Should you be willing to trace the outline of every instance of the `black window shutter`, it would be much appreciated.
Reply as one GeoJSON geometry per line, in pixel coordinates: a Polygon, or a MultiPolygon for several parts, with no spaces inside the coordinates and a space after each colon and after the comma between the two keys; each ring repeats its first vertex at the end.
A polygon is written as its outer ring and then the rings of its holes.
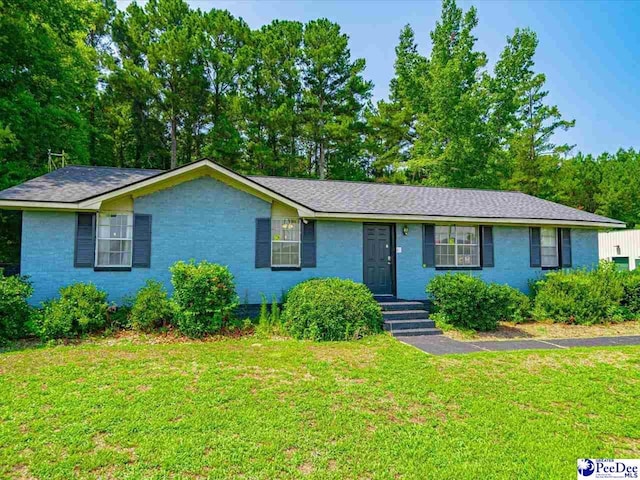
{"type": "Polygon", "coordinates": [[[133,224],[133,238],[132,261],[132,266],[140,268],[149,268],[151,261],[151,233],[152,219],[151,215],[143,214],[135,214],[133,224]]]}
{"type": "Polygon", "coordinates": [[[494,267],[494,254],[493,231],[492,226],[481,226],[482,252],[482,256],[481,261],[483,267],[494,267]]]}
{"type": "Polygon", "coordinates": [[[301,268],[309,268],[316,267],[316,221],[310,220],[306,223],[302,222],[302,249],[301,268]]]}
{"type": "Polygon", "coordinates": [[[271,222],[270,218],[256,218],[256,233],[255,256],[255,268],[267,268],[271,266],[271,222]]]}
{"type": "Polygon", "coordinates": [[[429,224],[423,224],[423,266],[428,267],[435,267],[435,225],[429,224]]]}
{"type": "Polygon", "coordinates": [[[95,258],[95,246],[96,236],[95,213],[77,213],[76,229],[75,236],[74,267],[83,268],[94,266],[95,258]]]}
{"type": "Polygon", "coordinates": [[[571,228],[559,228],[560,245],[561,265],[564,268],[571,268],[572,264],[571,232],[571,228]]]}
{"type": "Polygon", "coordinates": [[[541,238],[540,227],[530,227],[530,267],[541,267],[541,238]]]}

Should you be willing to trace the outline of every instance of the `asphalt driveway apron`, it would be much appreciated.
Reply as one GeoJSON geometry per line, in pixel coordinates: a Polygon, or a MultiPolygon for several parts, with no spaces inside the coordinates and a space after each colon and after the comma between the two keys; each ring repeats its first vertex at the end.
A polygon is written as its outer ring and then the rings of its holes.
{"type": "Polygon", "coordinates": [[[456,354],[486,351],[505,351],[539,349],[565,349],[575,347],[640,345],[640,336],[629,336],[561,339],[531,340],[472,341],[468,342],[458,341],[442,335],[431,335],[427,336],[396,336],[398,340],[413,346],[427,353],[436,355],[449,354],[456,354]]]}

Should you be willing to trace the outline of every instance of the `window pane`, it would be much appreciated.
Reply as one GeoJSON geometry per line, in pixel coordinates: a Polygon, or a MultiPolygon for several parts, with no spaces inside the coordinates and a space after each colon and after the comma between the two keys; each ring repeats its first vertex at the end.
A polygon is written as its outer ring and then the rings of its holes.
{"type": "Polygon", "coordinates": [[[97,234],[98,238],[97,245],[97,257],[96,261],[98,266],[131,266],[132,236],[132,231],[133,227],[131,214],[99,214],[97,234]]]}
{"type": "Polygon", "coordinates": [[[109,253],[107,252],[99,252],[98,257],[98,262],[97,264],[101,266],[110,264],[109,263],[109,253]]]}
{"type": "Polygon", "coordinates": [[[457,259],[458,263],[458,266],[479,266],[479,246],[467,245],[462,245],[458,247],[458,255],[457,259]]]}
{"type": "Polygon", "coordinates": [[[133,227],[132,222],[132,215],[128,214],[101,214],[99,217],[97,234],[98,238],[105,239],[109,238],[116,239],[131,239],[133,227]]]}
{"type": "Polygon", "coordinates": [[[544,227],[546,228],[541,228],[541,245],[544,247],[556,247],[556,228],[548,228],[544,227]]]}
{"type": "Polygon", "coordinates": [[[436,226],[435,231],[435,237],[436,244],[446,245],[451,244],[451,245],[455,244],[455,236],[456,226],[436,226]]]}
{"type": "Polygon", "coordinates": [[[300,262],[300,234],[301,230],[299,218],[272,218],[271,222],[272,236],[272,266],[299,266],[300,262]]]}
{"type": "Polygon", "coordinates": [[[435,231],[435,237],[436,245],[435,250],[436,262],[436,266],[479,266],[479,247],[478,226],[452,226],[436,226],[435,231]]]}
{"type": "Polygon", "coordinates": [[[436,266],[455,266],[455,245],[449,245],[446,244],[442,245],[435,245],[436,262],[436,266]]]}
{"type": "Polygon", "coordinates": [[[468,245],[473,244],[477,244],[477,227],[470,227],[467,226],[463,227],[456,227],[456,238],[458,244],[464,244],[468,245]]]}
{"type": "Polygon", "coordinates": [[[557,249],[554,245],[553,247],[542,247],[541,250],[542,257],[541,258],[541,265],[544,267],[558,267],[558,262],[557,249]]]}
{"type": "Polygon", "coordinates": [[[558,267],[557,229],[544,227],[545,228],[541,228],[541,265],[544,267],[558,267]]]}

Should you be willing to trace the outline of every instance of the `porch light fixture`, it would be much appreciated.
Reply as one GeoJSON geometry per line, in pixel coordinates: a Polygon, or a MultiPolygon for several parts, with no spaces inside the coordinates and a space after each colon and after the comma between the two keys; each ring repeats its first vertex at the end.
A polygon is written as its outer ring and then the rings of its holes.
{"type": "Polygon", "coordinates": [[[407,236],[409,232],[409,228],[408,225],[405,224],[402,229],[403,235],[406,236],[407,236]]]}

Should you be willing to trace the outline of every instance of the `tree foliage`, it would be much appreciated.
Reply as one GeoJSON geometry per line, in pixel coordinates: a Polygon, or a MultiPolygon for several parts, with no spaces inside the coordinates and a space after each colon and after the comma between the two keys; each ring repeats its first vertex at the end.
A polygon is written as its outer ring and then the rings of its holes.
{"type": "MultiPolygon", "coordinates": [[[[183,0],[150,0],[118,10],[114,0],[0,0],[0,189],[46,172],[48,151],[65,152],[71,163],[147,168],[171,168],[206,156],[243,173],[384,181],[440,186],[514,189],[621,219],[635,226],[640,220],[638,192],[639,153],[631,149],[598,156],[571,155],[573,146],[557,143],[556,133],[574,127],[548,99],[545,74],[536,70],[537,35],[529,29],[514,29],[492,70],[474,35],[479,20],[475,8],[461,9],[454,0],[443,0],[441,15],[430,34],[405,26],[400,33],[388,99],[371,102],[373,84],[366,78],[365,59],[351,57],[348,37],[337,24],[324,18],[305,23],[276,20],[255,30],[226,10],[192,8],[183,0]]],[[[0,225],[15,225],[2,216],[0,225]]]]}

